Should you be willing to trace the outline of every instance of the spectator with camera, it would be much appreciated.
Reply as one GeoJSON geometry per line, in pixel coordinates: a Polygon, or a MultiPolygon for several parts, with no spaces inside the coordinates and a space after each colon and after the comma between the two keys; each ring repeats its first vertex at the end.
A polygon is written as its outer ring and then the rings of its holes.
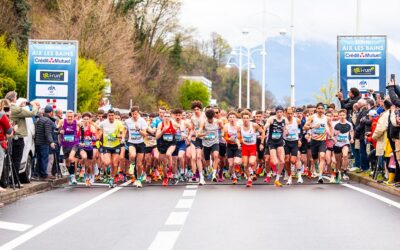
{"type": "Polygon", "coordinates": [[[14,127],[14,134],[12,142],[12,163],[18,172],[20,165],[22,157],[25,144],[24,139],[28,134],[26,122],[26,118],[36,116],[38,113],[40,108],[40,104],[34,101],[30,102],[23,98],[17,99],[17,92],[11,91],[6,94],[5,99],[9,100],[11,104],[10,107],[10,118],[13,123],[14,127]],[[27,109],[26,106],[32,106],[32,110],[27,109]]]}
{"type": "Polygon", "coordinates": [[[338,99],[340,102],[341,109],[346,109],[348,118],[351,116],[353,109],[353,105],[358,102],[361,98],[361,96],[360,91],[356,88],[351,88],[349,92],[348,93],[349,98],[345,99],[344,99],[342,91],[339,91],[336,95],[338,99]]]}

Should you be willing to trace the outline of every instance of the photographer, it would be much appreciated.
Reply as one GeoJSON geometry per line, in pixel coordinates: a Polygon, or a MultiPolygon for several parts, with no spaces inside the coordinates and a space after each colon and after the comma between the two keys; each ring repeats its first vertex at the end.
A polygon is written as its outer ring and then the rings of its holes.
{"type": "MultiPolygon", "coordinates": [[[[0,103],[0,154],[0,180],[2,175],[4,162],[5,155],[5,151],[7,148],[7,135],[10,135],[12,132],[12,128],[9,120],[6,114],[6,112],[8,112],[7,108],[9,109],[9,107],[5,107],[6,106],[5,104],[9,101],[5,100],[1,100],[0,103]]],[[[3,189],[0,185],[0,193],[5,191],[5,189],[3,189]]]]}
{"type": "Polygon", "coordinates": [[[19,170],[24,148],[25,144],[24,139],[28,134],[26,122],[26,118],[35,116],[38,114],[40,106],[38,102],[33,101],[29,103],[24,99],[19,99],[17,104],[17,94],[15,91],[11,91],[6,94],[5,99],[9,100],[11,104],[10,109],[11,113],[10,114],[10,118],[13,122],[14,128],[15,129],[12,144],[12,163],[18,172],[19,170]],[[28,104],[32,106],[32,111],[25,108],[28,104]]]}
{"type": "Polygon", "coordinates": [[[361,98],[361,95],[358,89],[356,88],[351,88],[349,92],[348,93],[349,98],[345,99],[343,99],[343,94],[340,90],[336,95],[340,102],[341,108],[342,109],[346,109],[348,118],[349,118],[351,114],[353,109],[353,105],[358,102],[361,98]]]}

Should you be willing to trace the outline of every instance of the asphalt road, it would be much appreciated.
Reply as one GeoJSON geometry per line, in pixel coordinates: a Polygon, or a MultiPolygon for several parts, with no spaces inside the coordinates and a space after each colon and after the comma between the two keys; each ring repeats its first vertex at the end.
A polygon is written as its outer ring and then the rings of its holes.
{"type": "Polygon", "coordinates": [[[246,188],[242,185],[175,186],[164,188],[160,186],[149,186],[139,190],[130,186],[123,187],[111,190],[105,187],[90,188],[76,187],[65,187],[21,199],[0,209],[0,249],[115,249],[284,249],[398,249],[400,228],[400,198],[370,188],[360,184],[350,184],[359,191],[342,185],[326,184],[322,185],[311,184],[287,186],[278,189],[271,185],[255,185],[251,188],[246,188]],[[19,223],[10,225],[5,222],[19,223]]]}

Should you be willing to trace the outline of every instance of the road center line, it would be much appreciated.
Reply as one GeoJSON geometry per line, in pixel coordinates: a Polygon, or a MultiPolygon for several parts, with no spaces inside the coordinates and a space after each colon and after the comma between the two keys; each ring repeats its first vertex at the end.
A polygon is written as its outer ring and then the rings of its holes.
{"type": "MultiPolygon", "coordinates": [[[[107,197],[120,190],[123,187],[116,187],[95,197],[88,201],[76,207],[71,209],[56,217],[42,224],[23,234],[7,243],[0,247],[0,250],[6,250],[13,249],[42,233],[50,228],[72,216],[75,214],[92,205],[107,197]]],[[[126,186],[132,182],[129,180],[120,186],[126,186]]]]}
{"type": "Polygon", "coordinates": [[[160,231],[162,232],[158,232],[154,240],[148,249],[149,250],[168,250],[173,249],[173,247],[180,233],[180,231],[160,231]]]}
{"type": "Polygon", "coordinates": [[[196,195],[197,191],[198,190],[184,190],[183,195],[181,196],[186,197],[194,197],[196,195]]]}
{"type": "Polygon", "coordinates": [[[190,209],[193,203],[194,199],[180,199],[175,207],[176,208],[178,209],[183,208],[190,209]]]}
{"type": "Polygon", "coordinates": [[[22,224],[18,223],[14,223],[10,222],[0,221],[0,229],[3,229],[17,231],[23,232],[32,227],[32,225],[22,224]]]}
{"type": "Polygon", "coordinates": [[[188,212],[171,212],[165,224],[166,225],[183,225],[185,222],[188,215],[188,212]]]}

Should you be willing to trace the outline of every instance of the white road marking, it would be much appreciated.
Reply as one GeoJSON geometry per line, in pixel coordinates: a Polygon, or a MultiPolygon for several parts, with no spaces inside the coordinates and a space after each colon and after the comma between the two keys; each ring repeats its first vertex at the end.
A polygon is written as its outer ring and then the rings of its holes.
{"type": "Polygon", "coordinates": [[[165,224],[166,225],[183,225],[185,222],[188,215],[188,212],[171,212],[165,224]]]}
{"type": "Polygon", "coordinates": [[[357,191],[362,193],[379,200],[392,206],[396,207],[400,209],[400,203],[394,201],[382,196],[371,192],[354,186],[349,184],[340,184],[346,187],[357,191]]]}
{"type": "MultiPolygon", "coordinates": [[[[361,188],[356,187],[350,184],[342,183],[340,185],[344,186],[367,195],[371,197],[379,200],[392,206],[396,207],[400,209],[400,203],[394,201],[382,196],[369,191],[365,190],[361,188]]],[[[323,178],[329,180],[330,180],[329,178],[324,176],[323,178]]]]}
{"type": "Polygon", "coordinates": [[[180,199],[175,207],[176,208],[178,209],[183,208],[187,209],[191,208],[191,207],[193,203],[194,199],[180,199]]]}
{"type": "Polygon", "coordinates": [[[3,229],[17,231],[21,232],[25,231],[33,226],[31,225],[16,223],[1,221],[0,222],[0,229],[3,229]]]}
{"type": "Polygon", "coordinates": [[[181,196],[186,197],[194,197],[196,195],[197,191],[198,190],[184,190],[183,195],[181,196]]]}
{"type": "MultiPolygon", "coordinates": [[[[90,206],[98,202],[103,199],[120,190],[123,187],[116,187],[106,192],[101,194],[82,204],[65,212],[62,214],[40,225],[12,240],[5,244],[0,247],[0,250],[6,250],[13,249],[42,233],[50,228],[72,216],[77,213],[90,206]]],[[[131,183],[131,181],[128,181],[120,186],[125,186],[131,183]]]]}
{"type": "Polygon", "coordinates": [[[187,185],[186,188],[189,189],[197,189],[198,187],[198,185],[187,185]]]}
{"type": "Polygon", "coordinates": [[[160,231],[162,232],[158,232],[154,240],[148,249],[149,250],[168,250],[173,249],[175,243],[178,238],[180,231],[160,231]]]}

